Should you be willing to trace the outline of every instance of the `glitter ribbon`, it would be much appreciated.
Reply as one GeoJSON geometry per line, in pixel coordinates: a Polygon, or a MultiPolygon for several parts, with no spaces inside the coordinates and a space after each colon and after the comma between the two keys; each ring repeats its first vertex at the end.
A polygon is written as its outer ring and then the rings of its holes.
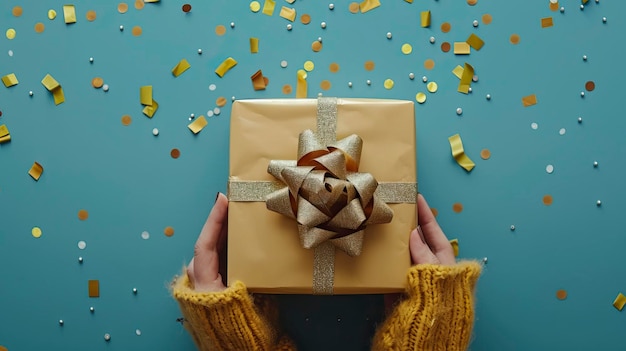
{"type": "Polygon", "coordinates": [[[271,160],[267,171],[276,178],[275,182],[230,180],[229,185],[229,197],[231,201],[265,201],[267,208],[296,220],[301,243],[304,248],[314,250],[313,276],[313,294],[333,294],[334,266],[335,248],[340,249],[350,256],[357,256],[361,254],[366,225],[387,223],[392,220],[393,212],[386,203],[415,203],[416,183],[378,183],[371,174],[358,172],[363,141],[360,137],[354,134],[336,141],[337,98],[319,97],[317,108],[317,131],[306,130],[299,135],[298,160],[271,160]]]}

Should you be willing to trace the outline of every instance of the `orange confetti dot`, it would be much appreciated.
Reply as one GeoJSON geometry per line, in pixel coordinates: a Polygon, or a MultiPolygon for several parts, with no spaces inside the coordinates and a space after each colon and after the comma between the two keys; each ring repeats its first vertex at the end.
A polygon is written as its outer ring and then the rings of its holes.
{"type": "Polygon", "coordinates": [[[551,11],[555,11],[559,10],[559,5],[558,1],[554,3],[552,2],[549,3],[549,7],[551,11]]]}
{"type": "Polygon", "coordinates": [[[435,66],[435,61],[432,59],[428,59],[424,61],[424,67],[428,70],[432,70],[435,66]]]}
{"type": "Polygon", "coordinates": [[[557,290],[556,295],[557,299],[561,300],[565,300],[567,297],[567,291],[563,289],[559,289],[561,290],[557,290]]]}
{"type": "Polygon", "coordinates": [[[451,29],[451,24],[447,22],[444,22],[441,26],[441,31],[444,33],[448,33],[451,29]]]}
{"type": "Polygon", "coordinates": [[[303,14],[300,18],[302,24],[308,25],[310,23],[311,19],[310,15],[308,14],[303,14]]]}
{"type": "Polygon", "coordinates": [[[593,91],[595,88],[595,83],[592,81],[587,81],[585,85],[585,89],[588,91],[593,91]]]}
{"type": "Polygon", "coordinates": [[[223,25],[217,25],[215,29],[215,31],[216,35],[221,36],[223,36],[226,32],[226,27],[223,25]]]}
{"type": "Polygon", "coordinates": [[[35,24],[34,28],[35,32],[40,33],[44,32],[45,28],[45,25],[43,23],[39,22],[35,24]]]}
{"type": "Polygon", "coordinates": [[[430,208],[431,212],[432,212],[433,216],[437,217],[438,215],[438,210],[435,208],[430,208]]]}
{"type": "Polygon", "coordinates": [[[321,42],[316,40],[312,43],[311,47],[314,52],[319,52],[322,48],[323,46],[321,42]]]}
{"type": "Polygon", "coordinates": [[[553,197],[550,195],[544,195],[542,200],[544,205],[549,206],[553,203],[553,197]]]}
{"type": "Polygon", "coordinates": [[[132,30],[132,34],[135,36],[140,36],[142,33],[142,28],[139,26],[134,26],[132,30]]]}
{"type": "Polygon", "coordinates": [[[9,351],[7,350],[9,349],[4,346],[0,345],[0,351],[9,351]]]}
{"type": "Polygon", "coordinates": [[[477,4],[478,0],[467,0],[468,5],[473,6],[477,4]]]}
{"type": "Polygon", "coordinates": [[[184,4],[182,7],[182,11],[186,13],[189,13],[191,11],[192,7],[190,4],[184,4]]]}
{"type": "Polygon", "coordinates": [[[226,105],[227,101],[225,97],[218,97],[216,100],[216,104],[218,107],[222,107],[226,105]]]}
{"type": "Polygon", "coordinates": [[[442,52],[449,52],[451,48],[451,44],[448,42],[444,42],[441,44],[441,48],[442,52]]]}
{"type": "Polygon", "coordinates": [[[463,211],[463,205],[460,203],[454,203],[452,207],[452,208],[455,213],[459,213],[463,211]]]}
{"type": "Polygon", "coordinates": [[[100,77],[96,77],[92,79],[91,83],[93,87],[97,89],[102,87],[104,83],[102,78],[100,77]]]}
{"type": "Polygon", "coordinates": [[[283,86],[282,89],[283,94],[288,95],[292,93],[292,89],[291,85],[287,84],[283,86]]]}
{"type": "Polygon", "coordinates": [[[375,66],[375,63],[372,61],[366,61],[364,65],[365,70],[370,71],[374,70],[375,66]]]}
{"type": "Polygon", "coordinates": [[[174,228],[170,226],[169,226],[164,229],[164,234],[169,237],[170,237],[174,235],[174,228]]]}
{"type": "Polygon", "coordinates": [[[126,13],[128,10],[128,5],[125,3],[119,3],[117,8],[119,13],[126,13]]]}
{"type": "Polygon", "coordinates": [[[520,40],[520,36],[518,34],[514,34],[510,36],[510,40],[511,44],[516,45],[518,44],[520,40]]]}
{"type": "Polygon", "coordinates": [[[339,71],[340,67],[337,63],[332,63],[329,65],[329,69],[331,73],[335,73],[339,71]]]}
{"type": "Polygon", "coordinates": [[[95,11],[93,10],[88,10],[86,14],[86,19],[89,21],[93,21],[95,20],[97,16],[95,11]]]}
{"type": "Polygon", "coordinates": [[[170,153],[170,156],[174,159],[176,159],[180,157],[180,150],[176,148],[173,148],[170,153]]]}
{"type": "Polygon", "coordinates": [[[137,10],[141,10],[143,9],[145,5],[144,0],[136,0],[134,5],[137,10]]]}
{"type": "Polygon", "coordinates": [[[354,14],[358,13],[360,9],[359,3],[355,2],[353,2],[349,4],[349,11],[354,14]]]}
{"type": "Polygon", "coordinates": [[[23,10],[21,6],[14,6],[12,10],[12,12],[13,16],[18,17],[22,16],[23,10]]]}
{"type": "Polygon", "coordinates": [[[484,14],[482,17],[482,22],[487,25],[489,25],[492,21],[492,16],[489,14],[484,14]]]}
{"type": "Polygon", "coordinates": [[[131,116],[127,115],[123,115],[125,116],[122,116],[121,121],[124,126],[127,126],[131,124],[132,120],[131,116]]]}
{"type": "Polygon", "coordinates": [[[79,220],[85,221],[84,220],[88,219],[89,215],[88,211],[83,209],[82,209],[78,211],[78,216],[79,220]]]}
{"type": "Polygon", "coordinates": [[[491,153],[489,149],[482,149],[480,153],[480,157],[485,160],[489,159],[491,155],[491,153]]]}
{"type": "Polygon", "coordinates": [[[320,88],[323,90],[329,90],[331,87],[331,82],[327,80],[323,80],[320,84],[320,88]]]}

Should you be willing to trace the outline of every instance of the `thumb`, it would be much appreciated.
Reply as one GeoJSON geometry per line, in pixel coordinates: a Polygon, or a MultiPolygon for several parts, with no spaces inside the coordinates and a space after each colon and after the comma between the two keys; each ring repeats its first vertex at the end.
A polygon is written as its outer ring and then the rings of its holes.
{"type": "Polygon", "coordinates": [[[411,256],[412,264],[438,264],[441,262],[439,260],[431,250],[422,238],[419,232],[420,231],[419,227],[411,231],[409,242],[409,247],[411,256]]]}

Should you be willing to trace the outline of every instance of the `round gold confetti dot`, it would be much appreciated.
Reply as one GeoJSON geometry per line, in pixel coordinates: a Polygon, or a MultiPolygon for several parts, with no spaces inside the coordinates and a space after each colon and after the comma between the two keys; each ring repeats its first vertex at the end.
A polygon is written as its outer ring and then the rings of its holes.
{"type": "Polygon", "coordinates": [[[174,159],[176,159],[180,157],[180,150],[176,148],[173,148],[170,152],[170,156],[174,159]]]}
{"type": "Polygon", "coordinates": [[[142,33],[142,28],[139,26],[134,26],[132,29],[132,34],[135,36],[140,36],[142,33]]]}
{"type": "Polygon", "coordinates": [[[12,12],[13,16],[18,17],[22,16],[23,10],[21,6],[14,6],[12,10],[12,12]]]}
{"type": "Polygon", "coordinates": [[[340,67],[337,63],[332,63],[329,65],[329,69],[331,73],[337,73],[339,71],[340,67]]]}
{"type": "Polygon", "coordinates": [[[401,50],[403,54],[407,55],[411,53],[412,51],[412,46],[410,44],[406,43],[402,45],[401,50]]]}
{"type": "Polygon", "coordinates": [[[302,24],[308,25],[311,21],[311,18],[309,14],[302,14],[300,18],[302,24]]]}
{"type": "Polygon", "coordinates": [[[435,61],[432,59],[428,59],[424,61],[424,67],[428,70],[432,70],[435,66],[435,61]]]}
{"type": "Polygon", "coordinates": [[[190,4],[184,4],[182,7],[182,11],[186,13],[189,13],[191,11],[192,7],[190,4]]]}
{"type": "Polygon", "coordinates": [[[438,88],[438,84],[437,83],[433,81],[434,82],[429,82],[427,85],[427,90],[432,93],[433,93],[437,92],[438,88]]]}
{"type": "Polygon", "coordinates": [[[250,5],[250,10],[255,13],[259,11],[261,7],[260,3],[257,1],[251,1],[249,7],[250,5]]]}
{"type": "Polygon", "coordinates": [[[0,351],[9,351],[7,350],[9,349],[4,346],[0,345],[0,351]]]}
{"type": "Polygon", "coordinates": [[[544,195],[542,200],[544,205],[548,206],[552,204],[553,202],[553,197],[550,195],[544,195]]]}
{"type": "Polygon", "coordinates": [[[585,85],[585,89],[588,91],[593,91],[595,88],[595,83],[592,81],[587,81],[585,85]]]}
{"type": "Polygon", "coordinates": [[[121,121],[124,126],[127,126],[131,124],[132,120],[131,116],[127,115],[123,115],[125,116],[122,116],[121,121]]]}
{"type": "Polygon", "coordinates": [[[418,103],[423,104],[426,100],[426,95],[422,92],[418,92],[415,98],[418,103]]]}
{"type": "Polygon", "coordinates": [[[100,77],[94,77],[91,82],[92,86],[97,89],[101,88],[102,87],[104,83],[102,78],[100,77]]]}
{"type": "Polygon", "coordinates": [[[223,25],[218,25],[217,27],[216,25],[215,31],[216,35],[221,36],[223,36],[226,32],[226,27],[223,25]]]}
{"type": "Polygon", "coordinates": [[[11,28],[10,28],[6,31],[6,35],[7,39],[11,40],[15,38],[16,34],[16,33],[15,29],[11,28]]]}
{"type": "Polygon", "coordinates": [[[449,52],[451,48],[451,44],[448,42],[444,42],[441,44],[441,48],[442,52],[449,52]]]}
{"type": "Polygon", "coordinates": [[[95,11],[93,10],[89,10],[86,14],[86,19],[89,21],[93,21],[95,20],[97,16],[95,11]]]}
{"type": "Polygon", "coordinates": [[[480,157],[485,160],[489,159],[491,155],[491,153],[489,149],[482,149],[480,153],[480,157]]]}
{"type": "Polygon", "coordinates": [[[37,23],[36,23],[34,28],[35,32],[40,33],[44,32],[45,28],[44,24],[40,22],[39,22],[37,23]]]}
{"type": "Polygon", "coordinates": [[[303,68],[308,72],[312,71],[314,68],[314,64],[313,62],[309,60],[304,63],[303,68]]]}
{"type": "Polygon", "coordinates": [[[463,205],[460,203],[454,203],[452,207],[452,208],[455,213],[459,213],[463,211],[463,205]]]}
{"type": "Polygon", "coordinates": [[[565,300],[567,297],[567,291],[563,289],[561,289],[556,291],[556,295],[557,299],[561,300],[565,300]]]}
{"type": "Polygon", "coordinates": [[[221,96],[216,99],[216,104],[218,107],[222,107],[226,105],[227,101],[226,98],[221,96]]]}
{"type": "Polygon", "coordinates": [[[292,93],[292,89],[291,85],[287,84],[285,84],[282,88],[282,90],[283,94],[288,95],[292,93]]]}
{"type": "Polygon", "coordinates": [[[323,80],[320,84],[320,88],[323,90],[329,90],[331,87],[331,82],[327,80],[323,80]]]}
{"type": "Polygon", "coordinates": [[[375,63],[372,61],[366,61],[364,64],[364,66],[365,70],[370,71],[374,70],[375,66],[375,63]]]}
{"type": "Polygon", "coordinates": [[[511,44],[517,45],[518,44],[520,40],[520,36],[517,34],[513,34],[510,36],[510,40],[511,44]]]}
{"type": "Polygon", "coordinates": [[[360,9],[359,3],[355,2],[353,2],[349,4],[349,11],[354,14],[358,13],[360,9]]]}
{"type": "Polygon", "coordinates": [[[435,208],[430,208],[431,212],[432,212],[433,216],[437,217],[438,215],[438,210],[435,208]]]}
{"type": "Polygon", "coordinates": [[[443,22],[441,26],[441,31],[444,33],[448,33],[451,29],[451,24],[447,22],[443,22]]]}
{"type": "Polygon", "coordinates": [[[128,6],[127,4],[122,2],[123,3],[119,3],[117,8],[119,13],[126,13],[128,10],[128,6]]]}
{"type": "Polygon", "coordinates": [[[483,24],[489,25],[492,21],[492,16],[489,14],[485,14],[482,16],[482,20],[483,24]]]}
{"type": "Polygon", "coordinates": [[[477,4],[478,0],[467,0],[467,4],[471,6],[473,6],[477,4]]]}
{"type": "Polygon", "coordinates": [[[314,52],[319,52],[322,48],[323,47],[322,43],[316,40],[312,43],[311,47],[314,52]]]}
{"type": "Polygon", "coordinates": [[[56,14],[57,15],[55,10],[51,9],[49,10],[48,11],[47,15],[49,19],[50,20],[54,20],[56,18],[56,14]]]}
{"type": "Polygon", "coordinates": [[[144,0],[136,0],[134,5],[137,10],[139,10],[143,9],[145,5],[144,0]]]}
{"type": "Polygon", "coordinates": [[[559,5],[558,1],[556,2],[551,2],[549,3],[549,7],[551,11],[558,11],[559,9],[559,5]]]}
{"type": "Polygon", "coordinates": [[[89,215],[88,211],[83,209],[82,209],[78,211],[78,216],[79,220],[83,220],[83,221],[87,219],[89,215]]]}
{"type": "Polygon", "coordinates": [[[170,226],[169,226],[164,229],[164,234],[169,237],[170,237],[174,235],[174,228],[170,226]]]}
{"type": "Polygon", "coordinates": [[[390,90],[394,87],[394,81],[391,79],[386,79],[383,84],[385,88],[385,89],[390,90]]]}
{"type": "Polygon", "coordinates": [[[31,231],[31,233],[33,237],[37,238],[41,237],[42,233],[42,230],[38,227],[33,227],[31,231]]]}

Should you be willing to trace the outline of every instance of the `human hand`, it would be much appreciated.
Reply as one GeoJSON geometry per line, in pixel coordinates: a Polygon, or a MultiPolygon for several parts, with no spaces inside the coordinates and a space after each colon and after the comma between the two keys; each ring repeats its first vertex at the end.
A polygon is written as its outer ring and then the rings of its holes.
{"type": "Polygon", "coordinates": [[[451,265],[456,263],[453,248],[437,222],[428,204],[422,195],[418,194],[417,200],[418,214],[418,226],[410,233],[409,247],[413,264],[434,264],[451,265]]]}
{"type": "Polygon", "coordinates": [[[223,281],[226,272],[225,255],[225,244],[227,235],[228,221],[228,200],[224,194],[218,192],[215,203],[207,219],[195,244],[194,251],[194,256],[187,267],[187,274],[194,289],[199,292],[219,292],[226,288],[223,281]]]}

